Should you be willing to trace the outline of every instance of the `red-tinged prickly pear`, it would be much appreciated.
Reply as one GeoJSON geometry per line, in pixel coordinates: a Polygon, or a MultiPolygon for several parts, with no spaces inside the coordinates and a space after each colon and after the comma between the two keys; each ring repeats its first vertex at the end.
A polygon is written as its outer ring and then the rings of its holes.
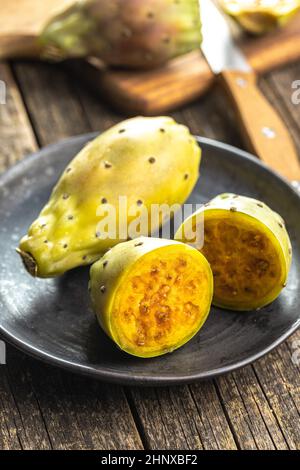
{"type": "Polygon", "coordinates": [[[275,300],[286,284],[291,262],[292,252],[290,240],[282,217],[271,209],[265,204],[258,200],[229,193],[225,193],[218,196],[206,204],[185,221],[176,234],[175,238],[184,241],[184,227],[187,223],[191,224],[199,213],[204,214],[204,245],[199,248],[210,263],[214,274],[214,296],[213,303],[218,306],[235,310],[249,310],[261,308],[275,300]]]}
{"type": "Polygon", "coordinates": [[[199,6],[198,0],[143,0],[87,0],[77,2],[65,11],[54,18],[47,24],[39,39],[44,56],[58,60],[75,57],[95,56],[101,59],[108,65],[122,66],[138,68],[149,68],[158,66],[172,58],[200,47],[201,40],[199,6]]]}
{"type": "Polygon", "coordinates": [[[40,277],[49,277],[58,275],[77,266],[90,264],[100,257],[107,249],[132,235],[126,229],[141,214],[146,214],[148,223],[146,228],[139,231],[135,237],[152,233],[163,223],[162,217],[154,217],[151,210],[154,204],[171,206],[175,204],[183,204],[191,192],[198,178],[201,151],[195,139],[186,127],[176,123],[171,117],[156,117],[152,118],[136,117],[120,123],[105,132],[87,145],[69,164],[56,185],[48,202],[21,241],[18,249],[28,270],[32,275],[40,277]],[[105,226],[106,220],[114,211],[116,231],[105,226]],[[104,231],[109,232],[107,236],[103,236],[104,231]],[[126,203],[125,209],[123,203],[124,198],[126,203]]]}
{"type": "Polygon", "coordinates": [[[143,237],[130,241],[121,243],[113,248],[91,267],[89,289],[93,308],[101,326],[108,336],[124,351],[135,356],[147,358],[166,354],[182,346],[196,334],[205,322],[209,313],[213,289],[213,277],[209,264],[203,255],[190,246],[171,240],[143,237]]]}

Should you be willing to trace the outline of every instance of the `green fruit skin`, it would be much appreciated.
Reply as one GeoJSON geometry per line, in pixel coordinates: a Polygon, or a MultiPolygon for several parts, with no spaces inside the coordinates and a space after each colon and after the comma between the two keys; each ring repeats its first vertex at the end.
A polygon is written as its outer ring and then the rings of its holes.
{"type": "Polygon", "coordinates": [[[209,264],[204,256],[188,245],[184,245],[178,241],[155,238],[141,237],[127,242],[121,243],[111,249],[99,260],[91,266],[89,288],[92,306],[101,327],[105,332],[121,349],[130,354],[139,357],[152,357],[162,355],[170,352],[182,346],[187,342],[198,332],[205,322],[209,314],[210,308],[210,303],[196,332],[192,331],[190,337],[178,344],[171,350],[163,350],[151,355],[142,354],[138,351],[128,350],[124,349],[118,338],[118,332],[113,330],[111,319],[114,302],[114,297],[118,288],[122,283],[127,273],[136,261],[151,251],[158,250],[158,259],[160,249],[180,245],[184,246],[190,251],[196,252],[200,255],[199,260],[206,266],[207,270],[210,274],[210,284],[208,287],[211,292],[211,300],[213,292],[213,276],[209,264]],[[105,293],[101,293],[101,286],[105,286],[105,293]]]}
{"type": "MultiPolygon", "coordinates": [[[[201,153],[199,146],[186,127],[178,124],[170,117],[143,118],[138,116],[120,123],[105,132],[87,145],[70,163],[54,188],[49,201],[29,229],[28,233],[20,242],[19,251],[28,270],[32,275],[40,277],[53,277],[77,266],[90,264],[100,257],[109,248],[123,240],[118,234],[112,239],[97,238],[97,225],[106,215],[97,215],[97,209],[103,208],[102,200],[115,207],[119,212],[119,196],[127,196],[129,206],[136,207],[138,202],[151,213],[150,208],[152,204],[183,204],[191,192],[198,178],[201,153]],[[155,158],[151,164],[149,160],[155,158]]],[[[127,215],[127,224],[135,217],[127,215]]]]}
{"type": "MultiPolygon", "coordinates": [[[[270,303],[276,299],[280,293],[282,289],[286,284],[292,260],[292,248],[289,236],[285,226],[285,223],[281,216],[261,201],[252,198],[231,193],[225,193],[217,196],[206,204],[185,220],[175,235],[175,239],[181,240],[184,232],[184,225],[196,218],[196,214],[204,213],[204,225],[205,223],[205,215],[212,211],[224,210],[231,212],[234,207],[234,213],[241,213],[246,215],[257,221],[258,225],[262,224],[273,234],[275,243],[278,243],[281,249],[281,259],[283,266],[283,278],[281,279],[277,289],[264,305],[256,305],[255,308],[260,308],[270,303]]],[[[226,304],[217,303],[213,299],[213,304],[223,308],[228,308],[226,304]]],[[[236,308],[236,310],[245,310],[241,308],[236,308]]],[[[233,309],[232,305],[230,308],[233,309]]]]}
{"type": "Polygon", "coordinates": [[[198,0],[175,1],[171,0],[126,0],[90,0],[78,2],[54,18],[47,24],[39,39],[45,57],[60,60],[75,57],[93,56],[102,59],[106,64],[111,65],[139,68],[149,68],[161,65],[172,58],[198,48],[201,42],[201,30],[198,0]]]}

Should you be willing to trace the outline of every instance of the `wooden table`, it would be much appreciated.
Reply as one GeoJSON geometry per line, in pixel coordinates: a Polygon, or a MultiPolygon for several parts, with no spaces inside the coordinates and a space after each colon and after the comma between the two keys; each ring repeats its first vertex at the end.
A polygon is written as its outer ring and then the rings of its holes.
{"type": "MultiPolygon", "coordinates": [[[[7,351],[7,365],[0,366],[0,449],[248,449],[300,449],[300,381],[299,366],[293,364],[292,357],[296,341],[300,342],[300,330],[277,349],[253,365],[218,379],[189,386],[166,388],[133,388],[104,384],[45,365],[8,346],[7,351]]],[[[39,147],[73,135],[107,128],[124,117],[112,110],[68,74],[62,66],[19,62],[11,64],[0,63],[0,79],[7,83],[7,105],[0,105],[0,171],[5,171],[8,167],[39,147]]],[[[213,90],[208,96],[172,114],[176,119],[188,125],[193,133],[213,137],[238,146],[242,146],[226,103],[218,90],[213,90]]],[[[261,80],[261,85],[266,94],[286,120],[295,139],[300,155],[300,107],[291,103],[291,82],[300,78],[300,63],[272,73],[261,80]]]]}

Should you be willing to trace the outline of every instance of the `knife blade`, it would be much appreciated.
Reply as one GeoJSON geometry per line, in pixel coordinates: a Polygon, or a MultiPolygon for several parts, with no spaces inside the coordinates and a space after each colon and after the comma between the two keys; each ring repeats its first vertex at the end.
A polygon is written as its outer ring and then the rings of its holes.
{"type": "Polygon", "coordinates": [[[300,164],[294,144],[287,127],[279,115],[264,96],[257,86],[257,78],[243,53],[234,40],[228,21],[223,14],[212,0],[199,0],[202,22],[202,31],[203,41],[201,49],[212,71],[219,76],[221,84],[228,94],[236,114],[247,147],[264,162],[290,181],[300,180],[300,164]]]}

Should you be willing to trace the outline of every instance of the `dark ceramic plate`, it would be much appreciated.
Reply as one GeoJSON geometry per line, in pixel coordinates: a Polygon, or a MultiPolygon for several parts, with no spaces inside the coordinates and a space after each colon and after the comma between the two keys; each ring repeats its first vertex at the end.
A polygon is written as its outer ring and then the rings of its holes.
{"type": "Polygon", "coordinates": [[[87,135],[74,138],[46,148],[23,161],[2,176],[0,180],[0,233],[1,253],[0,276],[0,332],[4,338],[27,353],[55,365],[104,380],[130,384],[178,384],[215,376],[236,369],[257,359],[275,347],[297,329],[300,323],[299,293],[300,273],[300,197],[288,184],[248,154],[226,145],[205,139],[198,139],[203,149],[201,176],[189,202],[203,202],[222,192],[230,191],[262,199],[284,217],[292,240],[294,256],[288,286],[274,303],[258,312],[236,313],[213,308],[207,322],[198,335],[184,347],[169,355],[153,359],[138,359],[121,352],[105,335],[98,326],[89,306],[87,289],[88,268],[76,269],[57,279],[43,280],[31,278],[25,271],[15,250],[19,240],[45,203],[56,180],[69,161],[93,135],[87,135]]]}

